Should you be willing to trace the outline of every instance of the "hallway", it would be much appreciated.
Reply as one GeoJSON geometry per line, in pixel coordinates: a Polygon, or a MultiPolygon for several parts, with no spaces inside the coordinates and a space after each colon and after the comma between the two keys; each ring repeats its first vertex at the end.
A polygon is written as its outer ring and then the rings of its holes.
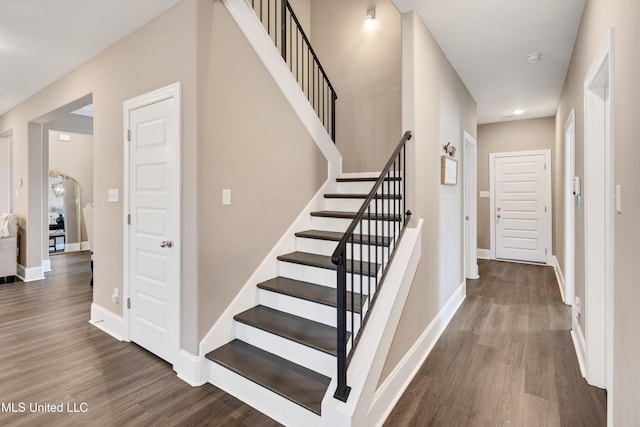
{"type": "Polygon", "coordinates": [[[581,375],[570,335],[571,323],[570,308],[562,303],[553,268],[548,267],[493,261],[479,260],[480,280],[467,280],[467,298],[386,421],[385,426],[503,426],[507,425],[528,426],[606,426],[606,392],[588,385],[581,375]]]}

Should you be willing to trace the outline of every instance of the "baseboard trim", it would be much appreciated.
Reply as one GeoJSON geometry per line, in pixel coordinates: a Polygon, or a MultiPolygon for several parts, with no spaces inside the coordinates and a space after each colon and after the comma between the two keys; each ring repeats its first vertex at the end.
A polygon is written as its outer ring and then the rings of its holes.
{"type": "Polygon", "coordinates": [[[177,362],[174,366],[174,370],[179,378],[191,386],[196,387],[204,385],[207,381],[207,372],[204,357],[196,356],[181,349],[178,354],[177,362]]]}
{"type": "Polygon", "coordinates": [[[430,353],[454,315],[462,304],[466,297],[466,281],[463,281],[437,315],[432,321],[416,342],[385,380],[376,392],[368,418],[378,426],[382,425],[430,353]]]}
{"type": "Polygon", "coordinates": [[[91,304],[91,318],[89,323],[120,341],[128,341],[124,338],[127,334],[125,332],[125,323],[123,318],[113,313],[94,303],[91,304]]]}
{"type": "Polygon", "coordinates": [[[563,274],[557,258],[554,254],[552,257],[552,265],[554,269],[561,296],[563,302],[566,301],[564,290],[565,290],[565,282],[563,274]]]}
{"type": "Polygon", "coordinates": [[[489,249],[482,249],[478,248],[477,251],[477,258],[482,259],[492,259],[491,252],[491,250],[489,249]]]}
{"type": "Polygon", "coordinates": [[[43,273],[49,272],[53,271],[51,269],[51,261],[48,259],[44,260],[42,260],[42,267],[43,273]]]}
{"type": "Polygon", "coordinates": [[[572,312],[572,326],[571,335],[582,376],[586,379],[586,363],[585,365],[586,357],[586,344],[583,332],[579,323],[574,309],[572,312]]]}
{"type": "Polygon", "coordinates": [[[43,266],[27,268],[17,263],[16,276],[18,277],[24,282],[30,282],[42,280],[44,279],[43,266]]]}

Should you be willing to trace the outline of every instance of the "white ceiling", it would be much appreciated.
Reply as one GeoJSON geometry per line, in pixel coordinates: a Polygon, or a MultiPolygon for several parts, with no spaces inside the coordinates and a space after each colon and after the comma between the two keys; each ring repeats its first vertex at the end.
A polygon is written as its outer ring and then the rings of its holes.
{"type": "Polygon", "coordinates": [[[176,4],[178,0],[0,0],[0,115],[17,105],[120,39],[176,4]]]}
{"type": "Polygon", "coordinates": [[[477,102],[479,124],[518,119],[553,116],[556,110],[571,56],[580,21],[586,0],[392,0],[401,13],[415,9],[425,22],[433,35],[477,102]],[[539,64],[529,64],[524,57],[533,52],[540,52],[542,56],[539,64]],[[526,112],[520,116],[510,117],[512,110],[523,108],[526,112]]]}
{"type": "MultiPolygon", "coordinates": [[[[512,109],[521,108],[526,112],[517,119],[554,115],[571,55],[585,0],[393,0],[400,12],[416,9],[477,102],[479,124],[509,120],[512,109]],[[533,65],[527,63],[524,56],[535,51],[543,53],[541,63],[533,65]]],[[[180,0],[0,0],[0,115],[15,106],[145,23],[157,16],[180,0]]]]}

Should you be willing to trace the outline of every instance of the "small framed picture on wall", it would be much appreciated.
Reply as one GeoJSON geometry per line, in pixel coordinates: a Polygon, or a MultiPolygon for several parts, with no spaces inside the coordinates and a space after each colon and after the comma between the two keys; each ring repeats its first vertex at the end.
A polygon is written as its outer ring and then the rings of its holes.
{"type": "Polygon", "coordinates": [[[458,162],[455,160],[445,155],[441,156],[441,184],[446,185],[457,185],[457,172],[458,162]]]}

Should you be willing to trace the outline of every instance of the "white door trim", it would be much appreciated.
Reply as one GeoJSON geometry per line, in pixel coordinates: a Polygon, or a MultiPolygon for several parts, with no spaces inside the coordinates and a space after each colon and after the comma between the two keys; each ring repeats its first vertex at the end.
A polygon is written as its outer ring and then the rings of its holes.
{"type": "Polygon", "coordinates": [[[585,115],[584,126],[585,164],[584,168],[585,266],[585,325],[586,355],[586,378],[588,383],[608,390],[608,418],[612,417],[613,381],[613,290],[614,286],[613,265],[613,176],[613,135],[614,57],[614,31],[610,28],[585,78],[584,85],[584,107],[585,115]]]}
{"type": "Polygon", "coordinates": [[[576,197],[573,193],[573,179],[575,175],[575,109],[572,109],[569,114],[564,126],[564,217],[564,263],[563,267],[564,287],[564,300],[565,304],[573,306],[575,298],[575,211],[576,197]]]}
{"type": "Polygon", "coordinates": [[[463,136],[464,149],[463,153],[464,169],[464,215],[469,217],[469,220],[463,220],[465,234],[464,239],[465,244],[464,255],[465,277],[469,279],[478,279],[479,275],[477,261],[477,160],[477,142],[475,138],[465,130],[463,136]]]}
{"type": "MultiPolygon", "coordinates": [[[[130,127],[130,111],[173,98],[177,100],[175,114],[177,118],[178,147],[181,147],[181,84],[178,82],[129,100],[123,102],[123,124],[124,177],[123,192],[123,298],[124,341],[131,341],[130,330],[130,311],[127,307],[127,302],[131,295],[130,282],[130,246],[128,219],[130,208],[130,174],[129,170],[130,160],[128,137],[128,131],[130,127]]],[[[182,284],[178,282],[178,291],[176,296],[178,300],[178,336],[176,354],[179,354],[181,339],[181,294],[182,284]]],[[[179,148],[176,163],[177,188],[181,188],[181,149],[179,148]]],[[[181,222],[181,207],[177,211],[179,224],[181,222]]],[[[179,255],[181,258],[181,244],[177,244],[175,250],[180,251],[179,255]]],[[[181,237],[177,236],[174,241],[181,242],[181,237]]],[[[177,276],[181,277],[180,266],[177,276]]],[[[178,363],[178,358],[175,359],[174,365],[178,363]]]]}
{"type": "Polygon", "coordinates": [[[546,238],[545,247],[547,248],[546,261],[546,265],[553,265],[552,250],[552,199],[551,195],[552,191],[551,185],[551,149],[539,150],[493,153],[489,153],[490,179],[490,249],[491,259],[496,259],[496,247],[495,234],[496,230],[495,217],[495,178],[494,163],[495,159],[503,157],[531,156],[534,155],[544,155],[546,164],[545,175],[545,204],[547,207],[548,220],[546,222],[546,227],[545,234],[546,238]]]}

